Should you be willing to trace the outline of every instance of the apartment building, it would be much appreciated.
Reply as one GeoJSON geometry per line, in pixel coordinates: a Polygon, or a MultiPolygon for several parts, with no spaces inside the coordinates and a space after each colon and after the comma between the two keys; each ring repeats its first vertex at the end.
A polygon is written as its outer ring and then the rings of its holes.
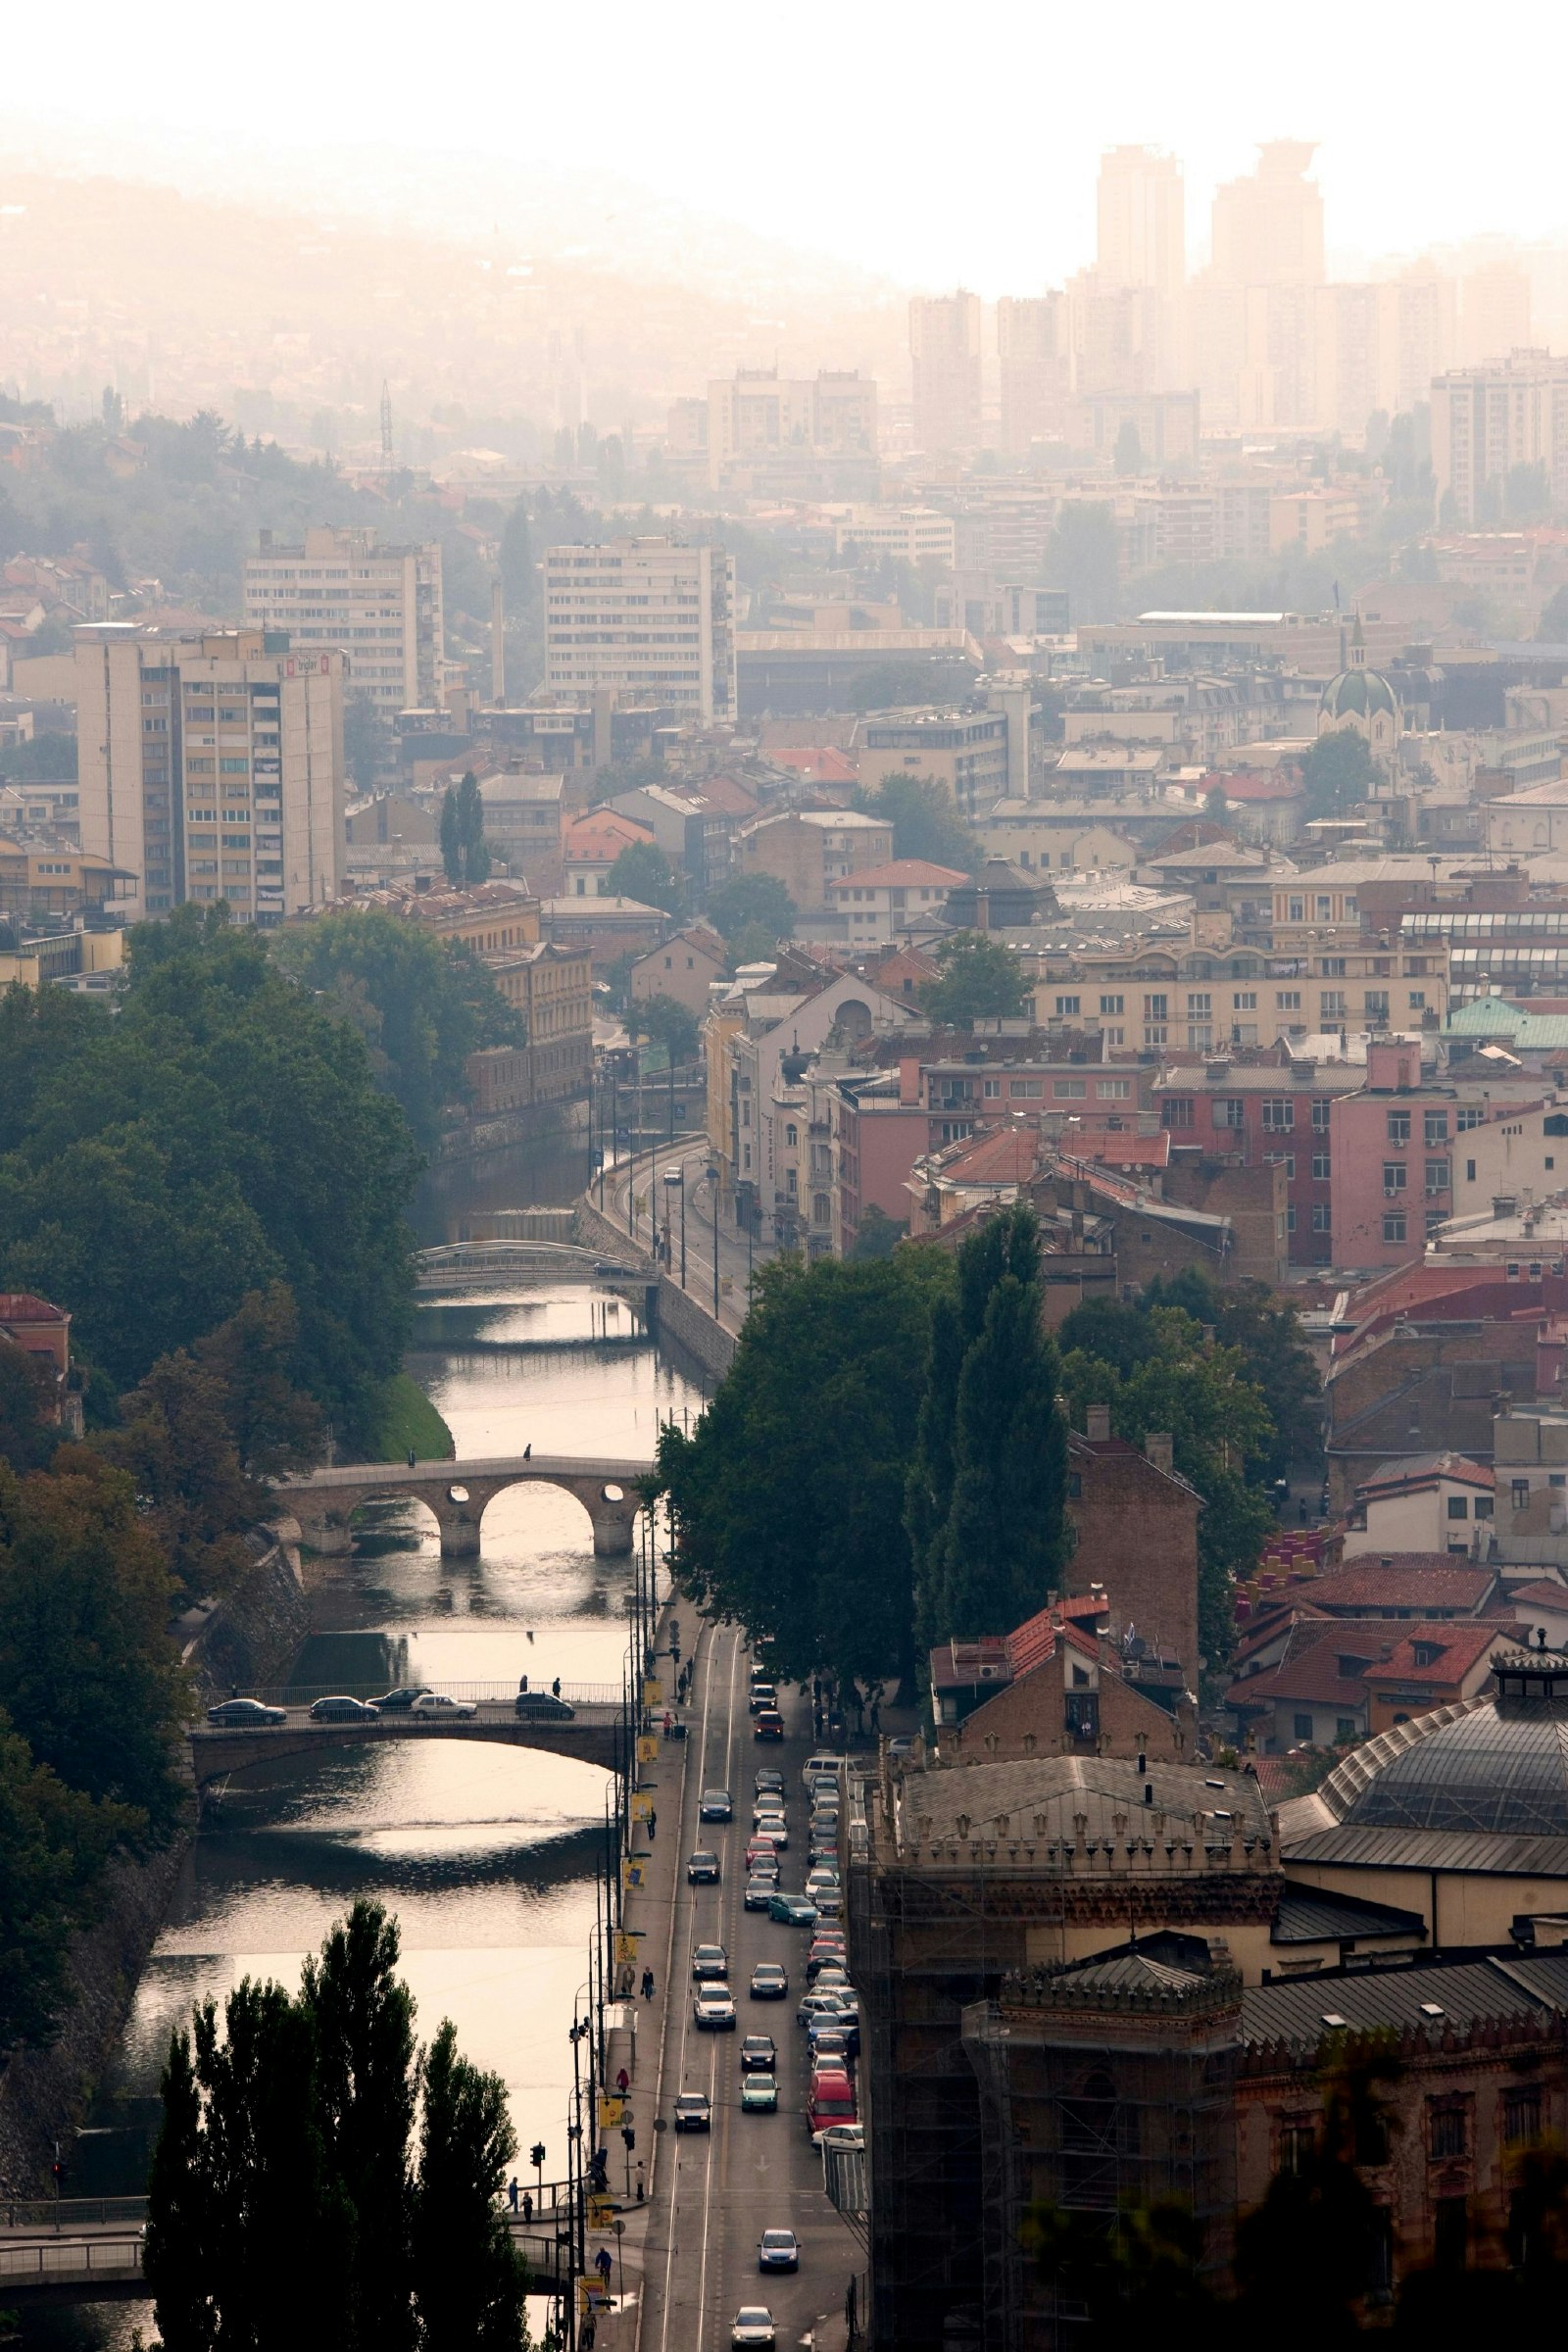
{"type": "MultiPolygon", "coordinates": [[[[969,817],[984,816],[1009,792],[1009,723],[1006,710],[916,710],[876,714],[861,729],[859,775],[861,788],[870,793],[891,776],[903,774],[934,779],[945,786],[959,810],[969,817]]],[[[1027,789],[1027,708],[1024,716],[1024,785],[1027,789]]]]}
{"type": "Polygon", "coordinates": [[[1002,447],[1010,455],[1024,455],[1035,440],[1060,433],[1070,369],[1062,295],[1054,292],[1035,298],[1001,298],[997,305],[997,339],[1000,368],[1002,447]]]}
{"type": "Polygon", "coordinates": [[[257,553],[244,563],[245,618],[254,629],[286,630],[296,649],[338,651],[346,658],[346,692],[368,699],[385,717],[406,710],[439,708],[446,696],[441,546],[381,544],[373,527],[308,527],[302,543],[285,546],[262,530],[257,553]]]}
{"type": "Polygon", "coordinates": [[[1185,1149],[1236,1157],[1248,1168],[1276,1164],[1285,1169],[1287,1255],[1293,1266],[1335,1262],[1330,1120],[1335,1100],[1363,1086],[1365,1069],[1348,1062],[1259,1061],[1253,1064],[1218,1058],[1200,1067],[1168,1067],[1156,1073],[1152,1091],[1175,1152],[1185,1149]]]}
{"type": "Polygon", "coordinates": [[[877,450],[877,384],[855,370],[822,370],[813,378],[781,378],[777,369],[739,369],[732,378],[709,382],[705,440],[710,487],[719,488],[789,462],[845,461],[874,464],[877,450]]]}
{"type": "Polygon", "coordinates": [[[848,556],[862,560],[889,558],[914,564],[929,563],[951,570],[955,562],[955,517],[926,507],[900,509],[873,506],[855,506],[834,524],[835,557],[842,559],[848,556]]]}
{"type": "Polygon", "coordinates": [[[735,571],[733,560],[718,547],[682,545],[667,538],[621,539],[604,546],[551,546],[545,558],[546,688],[575,699],[607,689],[622,699],[666,704],[677,716],[714,723],[736,715],[735,571]]]}
{"type": "Polygon", "coordinates": [[[254,628],[180,637],[140,630],[133,624],[106,624],[77,630],[74,656],[78,724],[80,847],[141,877],[143,910],[156,916],[182,903],[227,903],[236,920],[267,928],[335,898],[343,861],[345,790],[343,719],[346,662],[341,651],[292,652],[286,640],[254,628]]]}
{"type": "Polygon", "coordinates": [[[767,874],[781,883],[802,914],[827,910],[829,887],[863,870],[887,865],[893,858],[893,827],[889,822],[850,809],[806,809],[762,816],[739,835],[735,845],[735,869],[741,874],[767,874]]]}
{"type": "Polygon", "coordinates": [[[914,927],[929,929],[937,925],[950,893],[969,879],[963,872],[925,860],[910,858],[856,871],[851,877],[828,884],[828,903],[845,922],[850,946],[866,948],[890,945],[914,927]]]}
{"type": "Polygon", "coordinates": [[[981,418],[981,304],[979,296],[960,289],[949,297],[913,297],[908,304],[914,436],[917,448],[929,453],[970,450],[979,444],[981,418]]]}
{"type": "Polygon", "coordinates": [[[1544,466],[1554,508],[1568,500],[1568,360],[1542,351],[1516,350],[1509,356],[1437,375],[1431,386],[1432,456],[1438,504],[1462,528],[1497,518],[1508,474],[1515,466],[1544,466]]]}

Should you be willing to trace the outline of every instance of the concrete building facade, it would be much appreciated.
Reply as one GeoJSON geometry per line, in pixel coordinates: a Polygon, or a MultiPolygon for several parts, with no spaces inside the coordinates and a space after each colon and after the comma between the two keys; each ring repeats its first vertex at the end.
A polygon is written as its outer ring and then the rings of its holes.
{"type": "Polygon", "coordinates": [[[384,717],[405,710],[437,708],[446,700],[442,561],[440,544],[381,545],[373,527],[310,526],[300,544],[282,545],[264,529],[257,552],[244,564],[245,616],[250,627],[287,631],[297,649],[334,649],[345,656],[345,692],[368,699],[384,717]]]}
{"type": "Polygon", "coordinates": [[[545,558],[546,688],[576,699],[607,689],[625,699],[666,704],[679,717],[722,722],[736,715],[735,572],[733,560],[717,547],[681,545],[669,538],[621,539],[603,546],[551,546],[545,558]]]}

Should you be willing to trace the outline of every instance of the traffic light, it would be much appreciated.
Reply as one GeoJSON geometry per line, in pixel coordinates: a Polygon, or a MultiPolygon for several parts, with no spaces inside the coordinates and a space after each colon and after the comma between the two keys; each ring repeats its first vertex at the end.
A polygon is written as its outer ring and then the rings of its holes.
{"type": "Polygon", "coordinates": [[[546,2160],[546,2149],[544,2143],[535,2143],[531,2148],[529,2154],[529,2161],[536,2170],[541,2170],[546,2160]]]}
{"type": "Polygon", "coordinates": [[[633,2152],[635,2148],[636,2140],[634,2128],[627,2126],[622,2128],[621,2135],[624,2147],[628,2153],[633,2152]]]}

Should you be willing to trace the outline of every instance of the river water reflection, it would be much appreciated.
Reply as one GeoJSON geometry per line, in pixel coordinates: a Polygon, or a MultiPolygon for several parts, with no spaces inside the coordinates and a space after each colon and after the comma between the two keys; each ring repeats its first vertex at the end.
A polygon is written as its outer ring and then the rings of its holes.
{"type": "MultiPolygon", "coordinates": [[[[504,2076],[520,2143],[541,2139],[563,2171],[572,1998],[585,1974],[605,1777],[589,1766],[532,1751],[435,1741],[338,1754],[307,1770],[285,1766],[231,1782],[218,1821],[196,1841],[138,1992],[116,2075],[77,2148],[73,2188],[91,2194],[136,2187],[170,2032],[196,1999],[221,1996],[246,1974],[297,1984],[300,1961],[358,1893],[375,1893],[397,1913],[422,2036],[451,2015],[466,2055],[504,2076]]],[[[299,1684],[409,1679],[461,1682],[529,1676],[618,1685],[626,1645],[627,1562],[595,1560],[586,1511],[564,1492],[525,1487],[497,1497],[485,1514],[477,1559],[441,1561],[433,1522],[419,1505],[387,1506],[352,1558],[318,1564],[312,1636],[294,1669],[299,1684]]],[[[659,1419],[700,1408],[702,1389],[662,1355],[624,1302],[584,1287],[564,1287],[514,1298],[423,1305],[411,1365],[451,1426],[460,1457],[522,1450],[611,1457],[651,1452],[659,1419]]],[[[150,2320],[146,2309],[108,2308],[31,2321],[29,2345],[121,2348],[150,2320]]]]}

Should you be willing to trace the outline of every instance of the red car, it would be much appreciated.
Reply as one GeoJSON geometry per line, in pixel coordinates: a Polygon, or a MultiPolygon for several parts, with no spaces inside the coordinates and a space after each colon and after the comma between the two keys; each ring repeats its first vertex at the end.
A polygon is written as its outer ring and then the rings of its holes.
{"type": "Polygon", "coordinates": [[[767,1710],[759,1714],[756,1720],[754,1737],[758,1740],[782,1740],[785,1735],[782,1717],[776,1711],[767,1710]]]}

